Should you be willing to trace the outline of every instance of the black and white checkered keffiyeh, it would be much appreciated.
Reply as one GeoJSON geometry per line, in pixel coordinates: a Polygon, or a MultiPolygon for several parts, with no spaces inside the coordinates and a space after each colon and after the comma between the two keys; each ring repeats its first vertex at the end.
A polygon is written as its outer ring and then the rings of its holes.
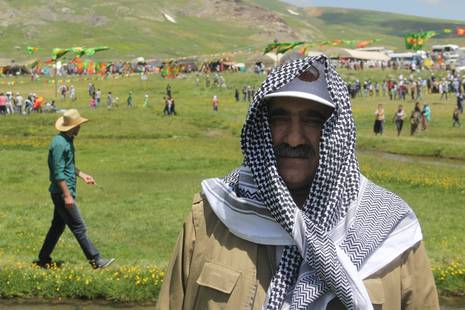
{"type": "MultiPolygon", "coordinates": [[[[261,199],[277,222],[292,236],[296,219],[296,205],[278,172],[276,159],[272,146],[272,140],[268,117],[268,109],[264,101],[264,96],[275,91],[285,85],[305,71],[315,62],[320,62],[323,66],[330,96],[335,106],[335,110],[322,128],[319,151],[320,157],[318,167],[301,214],[305,229],[305,241],[301,250],[296,246],[285,246],[276,274],[271,283],[271,294],[268,298],[267,309],[280,309],[289,288],[294,285],[291,309],[305,309],[326,291],[332,291],[348,309],[353,309],[353,297],[348,278],[337,257],[335,245],[328,236],[328,231],[346,214],[348,205],[357,197],[360,177],[358,161],[355,156],[355,127],[345,82],[333,68],[324,55],[316,57],[309,57],[290,62],[272,71],[256,94],[249,110],[242,133],[241,145],[244,156],[244,164],[251,169],[261,199]],[[303,259],[315,272],[295,282],[303,259]]],[[[235,179],[234,172],[225,182],[235,179]]]]}

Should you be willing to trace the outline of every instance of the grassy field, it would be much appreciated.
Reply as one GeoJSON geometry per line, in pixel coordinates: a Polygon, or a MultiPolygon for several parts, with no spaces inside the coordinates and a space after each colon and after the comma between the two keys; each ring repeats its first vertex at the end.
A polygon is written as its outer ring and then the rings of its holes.
{"type": "MultiPolygon", "coordinates": [[[[58,115],[48,113],[0,117],[0,267],[0,297],[24,296],[104,298],[121,301],[156,299],[159,286],[180,226],[190,207],[193,194],[199,191],[201,179],[224,175],[242,163],[238,137],[249,104],[233,101],[234,88],[247,84],[258,86],[263,77],[247,73],[225,74],[227,89],[205,88],[201,77],[201,87],[195,87],[195,74],[167,81],[153,75],[144,83],[137,76],[93,81],[103,94],[111,90],[119,99],[119,106],[109,111],[103,105],[96,110],[88,109],[86,90],[88,80],[73,79],[68,82],[76,86],[79,100],[75,103],[57,101],[60,108],[76,107],[90,120],[82,129],[76,141],[78,167],[96,178],[97,186],[78,185],[78,202],[89,229],[89,235],[103,255],[117,258],[115,265],[104,271],[95,272],[91,270],[71,233],[66,230],[52,257],[66,261],[62,270],[47,272],[30,268],[30,262],[36,257],[52,217],[52,206],[48,192],[47,146],[55,132],[53,125],[58,115]],[[167,83],[172,85],[178,116],[162,116],[163,97],[167,83]],[[129,90],[134,91],[136,108],[128,108],[125,101],[129,90]],[[211,99],[214,94],[220,97],[219,113],[212,112],[211,99]],[[150,102],[149,108],[142,108],[143,96],[148,93],[150,102]]],[[[448,102],[441,102],[438,95],[426,95],[424,102],[430,103],[432,108],[431,128],[411,138],[407,124],[401,137],[396,137],[394,125],[390,120],[399,102],[391,102],[385,97],[356,98],[352,103],[358,130],[358,151],[363,173],[378,183],[396,192],[410,204],[421,221],[426,245],[435,273],[437,283],[443,294],[465,292],[464,237],[462,219],[465,202],[465,129],[451,128],[451,116],[456,97],[451,97],[448,102]],[[385,103],[387,121],[384,135],[376,138],[371,131],[377,103],[385,103]]],[[[0,89],[27,93],[32,91],[49,98],[54,94],[54,86],[46,79],[32,82],[27,79],[18,79],[13,87],[11,79],[1,79],[0,89]]],[[[388,72],[376,72],[361,74],[381,80],[388,72]]],[[[413,107],[413,101],[403,102],[408,114],[413,107]]]]}

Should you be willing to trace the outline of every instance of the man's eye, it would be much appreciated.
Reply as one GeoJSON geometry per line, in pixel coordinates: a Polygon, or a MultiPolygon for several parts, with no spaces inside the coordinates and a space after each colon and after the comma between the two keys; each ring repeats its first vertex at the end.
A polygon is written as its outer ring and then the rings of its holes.
{"type": "Polygon", "coordinates": [[[311,124],[322,125],[324,121],[320,118],[318,117],[306,117],[302,119],[304,123],[311,124]]]}
{"type": "Polygon", "coordinates": [[[287,121],[289,118],[289,117],[282,115],[275,115],[270,117],[271,122],[287,121]]]}

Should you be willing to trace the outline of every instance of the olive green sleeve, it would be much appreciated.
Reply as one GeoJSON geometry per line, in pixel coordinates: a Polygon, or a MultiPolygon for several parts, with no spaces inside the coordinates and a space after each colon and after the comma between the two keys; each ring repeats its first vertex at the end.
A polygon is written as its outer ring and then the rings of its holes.
{"type": "Polygon", "coordinates": [[[192,212],[190,212],[186,220],[178,237],[168,268],[167,268],[162,287],[159,294],[157,302],[156,309],[162,310],[167,309],[183,309],[183,305],[187,280],[189,273],[190,266],[195,240],[195,233],[192,212]]]}
{"type": "Polygon", "coordinates": [[[425,249],[423,242],[420,242],[414,249],[409,252],[407,258],[401,266],[401,279],[402,309],[406,310],[421,309],[427,310],[432,309],[439,309],[438,297],[433,275],[425,249]]]}

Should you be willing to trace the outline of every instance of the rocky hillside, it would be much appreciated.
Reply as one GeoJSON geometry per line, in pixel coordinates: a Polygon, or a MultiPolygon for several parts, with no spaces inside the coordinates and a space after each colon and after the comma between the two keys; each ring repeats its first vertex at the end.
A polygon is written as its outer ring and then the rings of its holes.
{"type": "Polygon", "coordinates": [[[382,44],[392,47],[402,47],[401,35],[409,28],[455,26],[454,22],[376,12],[353,10],[343,10],[324,8],[297,8],[276,0],[140,0],[136,1],[114,0],[23,0],[19,1],[7,0],[0,0],[0,57],[22,59],[30,57],[25,52],[26,45],[42,48],[37,55],[45,57],[56,47],[88,46],[109,45],[111,50],[97,55],[98,58],[121,58],[126,59],[137,56],[154,57],[172,57],[210,54],[241,50],[260,50],[275,38],[281,41],[294,40],[349,39],[363,39],[376,37],[383,40],[382,44]]]}

